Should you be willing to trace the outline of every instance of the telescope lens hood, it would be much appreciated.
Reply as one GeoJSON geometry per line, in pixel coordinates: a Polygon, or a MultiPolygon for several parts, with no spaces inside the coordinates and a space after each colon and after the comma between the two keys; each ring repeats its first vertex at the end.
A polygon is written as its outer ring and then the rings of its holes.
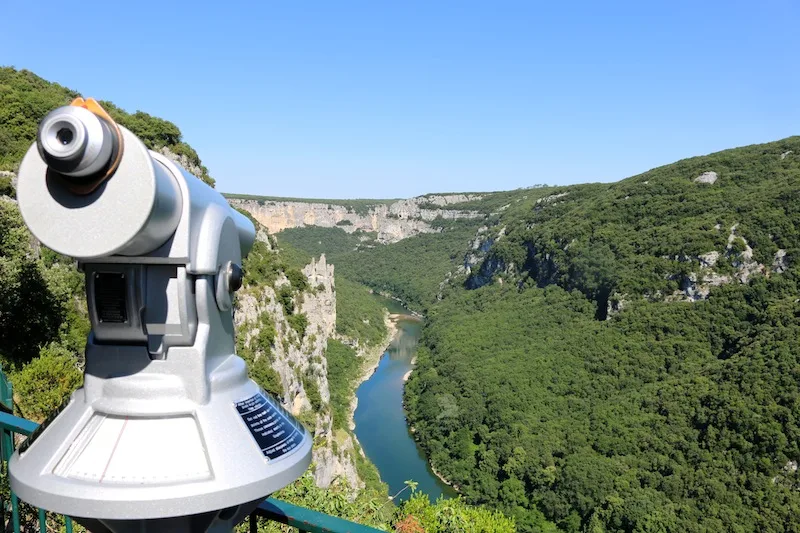
{"type": "Polygon", "coordinates": [[[85,185],[101,178],[115,159],[119,149],[119,141],[114,129],[104,119],[88,110],[77,106],[64,106],[49,113],[40,124],[37,137],[37,146],[39,153],[48,166],[49,170],[56,173],[69,184],[78,185],[85,185]]]}

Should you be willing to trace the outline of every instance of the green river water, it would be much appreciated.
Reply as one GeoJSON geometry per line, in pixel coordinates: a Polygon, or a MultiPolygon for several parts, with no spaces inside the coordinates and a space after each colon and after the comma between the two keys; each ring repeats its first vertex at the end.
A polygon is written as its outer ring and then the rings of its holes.
{"type": "MultiPolygon", "coordinates": [[[[358,405],[354,415],[356,435],[366,455],[376,466],[383,481],[389,485],[390,495],[394,495],[404,488],[406,479],[418,482],[417,488],[434,500],[443,495],[448,497],[454,495],[454,491],[433,474],[424,455],[417,445],[408,427],[402,401],[405,375],[413,368],[411,362],[414,356],[422,328],[422,321],[412,315],[397,302],[382,297],[382,304],[389,308],[390,312],[404,315],[397,320],[398,334],[382,357],[375,373],[357,389],[358,405]]],[[[410,490],[405,490],[397,501],[405,500],[410,494],[410,490]]]]}

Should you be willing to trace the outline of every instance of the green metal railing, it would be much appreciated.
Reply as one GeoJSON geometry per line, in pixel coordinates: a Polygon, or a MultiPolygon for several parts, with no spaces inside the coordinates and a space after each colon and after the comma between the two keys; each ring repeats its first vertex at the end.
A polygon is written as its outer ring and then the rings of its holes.
{"type": "Polygon", "coordinates": [[[267,498],[250,517],[250,533],[257,533],[257,516],[265,517],[270,520],[298,528],[301,531],[315,533],[384,533],[379,530],[336,517],[291,504],[284,501],[272,498],[267,498]]]}
{"type": "MultiPolygon", "coordinates": [[[[27,436],[39,426],[33,422],[13,415],[13,392],[11,384],[2,372],[0,372],[0,453],[3,463],[2,467],[4,475],[8,478],[8,462],[15,450],[15,436],[19,434],[27,436]]],[[[20,509],[19,500],[15,493],[10,492],[10,518],[14,533],[20,533],[20,509]]],[[[7,521],[8,505],[4,498],[0,498],[0,523],[3,527],[3,531],[7,531],[7,521]]],[[[47,533],[46,512],[42,509],[38,509],[38,523],[40,533],[47,533]]],[[[67,533],[72,533],[72,520],[66,516],[65,523],[67,533]]]]}
{"type": "MultiPolygon", "coordinates": [[[[250,533],[257,533],[257,518],[262,517],[294,527],[304,532],[315,533],[379,533],[379,530],[272,498],[268,498],[249,516],[250,533]]],[[[13,415],[13,396],[10,384],[0,371],[0,436],[0,445],[2,449],[3,471],[8,477],[8,462],[14,450],[14,439],[16,434],[28,436],[38,427],[37,423],[13,415]]],[[[20,533],[20,516],[19,501],[16,495],[11,491],[10,498],[11,523],[14,533],[20,533]]],[[[0,500],[0,530],[7,531],[7,505],[5,501],[0,500]]],[[[39,532],[43,533],[47,531],[45,509],[38,509],[39,532]]],[[[67,533],[72,533],[72,520],[66,516],[65,525],[67,533]]]]}

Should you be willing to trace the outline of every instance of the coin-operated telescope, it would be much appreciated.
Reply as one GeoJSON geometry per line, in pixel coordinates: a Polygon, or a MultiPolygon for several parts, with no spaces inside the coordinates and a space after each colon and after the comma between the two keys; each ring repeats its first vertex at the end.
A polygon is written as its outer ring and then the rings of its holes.
{"type": "Polygon", "coordinates": [[[234,354],[232,295],[242,284],[241,260],[254,243],[255,227],[217,192],[158,153],[149,151],[133,133],[116,124],[94,100],[79,100],[50,112],[40,124],[37,141],[28,151],[20,167],[17,194],[21,214],[34,236],[51,249],[77,259],[85,274],[87,302],[92,329],[87,343],[84,384],[59,413],[31,435],[10,460],[11,487],[23,500],[44,509],[72,516],[93,532],[194,531],[229,531],[268,495],[301,476],[311,461],[311,439],[305,428],[247,377],[245,362],[234,354]]]}

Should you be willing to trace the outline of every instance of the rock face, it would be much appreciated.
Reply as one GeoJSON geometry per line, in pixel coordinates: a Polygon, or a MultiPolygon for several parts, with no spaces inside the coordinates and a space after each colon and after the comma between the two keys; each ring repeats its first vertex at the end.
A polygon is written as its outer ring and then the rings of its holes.
{"type": "Polygon", "coordinates": [[[377,241],[384,243],[392,243],[420,233],[431,233],[440,231],[430,223],[440,217],[444,219],[473,218],[483,216],[480,212],[466,210],[442,209],[442,207],[480,199],[480,195],[460,194],[451,195],[433,195],[402,200],[387,204],[377,204],[356,210],[344,205],[306,202],[229,199],[232,205],[246,210],[273,234],[288,228],[311,226],[332,227],[340,227],[349,234],[358,230],[377,233],[377,241]]]}
{"type": "MultiPolygon", "coordinates": [[[[791,258],[783,248],[775,252],[771,265],[760,264],[756,259],[753,248],[737,230],[738,224],[730,226],[726,246],[722,251],[714,250],[695,256],[678,255],[662,257],[693,266],[688,273],[670,275],[666,278],[679,282],[679,289],[670,294],[654,293],[639,296],[652,300],[694,302],[707,299],[713,287],[731,283],[748,283],[754,276],[780,274],[787,271],[791,258]]],[[[445,285],[455,279],[464,279],[465,288],[476,289],[494,281],[502,284],[503,278],[512,279],[520,272],[513,263],[508,263],[500,256],[493,252],[492,246],[505,236],[505,226],[495,233],[485,226],[479,228],[469,249],[465,254],[463,264],[454,272],[449,273],[440,285],[439,292],[440,298],[445,285]]],[[[560,269],[549,253],[538,254],[532,243],[527,243],[527,255],[526,264],[530,269],[529,273],[539,286],[545,286],[557,282],[554,277],[560,269]]],[[[609,318],[620,312],[636,295],[615,293],[609,295],[609,299],[605,304],[605,317],[609,318]]],[[[535,209],[549,201],[556,199],[557,195],[537,200],[535,209]]],[[[722,227],[718,224],[715,228],[722,232],[722,227]]],[[[565,251],[569,248],[568,244],[563,247],[565,251]]]]}
{"type": "Polygon", "coordinates": [[[772,267],[772,271],[776,273],[782,273],[786,271],[788,267],[787,260],[787,254],[784,249],[780,249],[775,253],[772,267]]]}
{"type": "Polygon", "coordinates": [[[187,156],[182,154],[180,155],[173,153],[167,146],[159,147],[157,151],[173,162],[182,167],[191,174],[198,177],[203,176],[205,170],[193,163],[187,156]]]}
{"type": "MultiPolygon", "coordinates": [[[[737,233],[738,224],[734,224],[730,229],[724,252],[712,251],[700,255],[696,258],[688,257],[680,257],[681,262],[699,262],[699,269],[691,273],[682,280],[680,289],[665,299],[669,301],[696,301],[708,298],[711,288],[717,286],[733,282],[746,283],[756,274],[765,274],[768,270],[766,266],[757,262],[754,258],[753,250],[747,241],[737,233]],[[719,262],[722,257],[729,259],[734,270],[732,274],[722,274],[716,270],[719,262]]],[[[784,272],[787,267],[785,250],[777,250],[771,270],[776,273],[784,272]]]]}
{"type": "Polygon", "coordinates": [[[748,279],[754,274],[765,272],[765,266],[760,264],[753,259],[753,250],[744,238],[737,235],[737,231],[738,223],[731,227],[726,249],[726,253],[734,256],[732,263],[737,270],[735,276],[741,283],[747,283],[748,279]],[[737,253],[734,247],[737,238],[744,246],[744,250],[737,253]]]}
{"type": "Polygon", "coordinates": [[[466,286],[471,289],[478,288],[490,282],[495,273],[506,268],[505,263],[497,258],[490,258],[484,261],[495,242],[501,240],[505,234],[505,226],[495,234],[490,234],[488,226],[481,226],[477,231],[469,249],[465,254],[463,262],[456,274],[464,274],[468,276],[466,286]],[[478,266],[477,272],[474,270],[478,266]]]}
{"type": "Polygon", "coordinates": [[[281,401],[294,415],[299,416],[311,427],[313,419],[315,479],[320,487],[327,487],[337,478],[344,479],[352,489],[358,490],[364,486],[357,473],[354,459],[355,449],[353,437],[345,432],[334,433],[329,407],[330,396],[327,375],[327,361],[325,356],[328,339],[335,335],[336,313],[336,297],[333,265],[328,265],[324,255],[306,266],[303,271],[308,280],[309,289],[295,299],[301,301],[297,309],[307,317],[307,326],[302,338],[290,325],[275,290],[290,282],[284,277],[279,278],[274,286],[261,287],[256,291],[243,290],[237,298],[235,321],[238,336],[242,334],[244,345],[248,346],[259,334],[261,321],[267,316],[277,332],[270,356],[271,366],[279,375],[283,391],[281,401]],[[317,390],[322,405],[314,412],[308,392],[309,385],[317,390]]]}
{"type": "Polygon", "coordinates": [[[720,253],[716,251],[712,251],[707,253],[699,255],[698,257],[700,264],[702,268],[713,268],[717,263],[720,257],[720,253]]]}
{"type": "Polygon", "coordinates": [[[710,172],[705,172],[693,180],[697,183],[713,184],[717,181],[718,177],[717,173],[712,171],[708,171],[710,172]]]}

